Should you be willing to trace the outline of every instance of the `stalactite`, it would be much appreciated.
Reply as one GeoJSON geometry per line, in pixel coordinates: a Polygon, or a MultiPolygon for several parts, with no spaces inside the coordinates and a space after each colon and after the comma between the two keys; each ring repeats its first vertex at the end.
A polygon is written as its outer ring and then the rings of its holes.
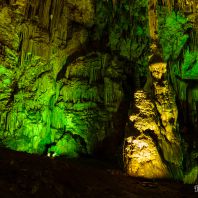
{"type": "Polygon", "coordinates": [[[91,62],[91,60],[89,61],[92,63],[88,63],[81,61],[83,62],[79,61],[78,64],[76,61],[75,64],[72,64],[67,67],[66,74],[65,73],[66,78],[76,78],[78,77],[83,79],[87,79],[89,80],[89,84],[93,84],[91,83],[98,81],[100,78],[101,80],[101,69],[102,65],[101,64],[98,60],[91,62]]]}
{"type": "Polygon", "coordinates": [[[166,0],[166,4],[170,12],[172,9],[172,8],[174,1],[172,0],[166,0]]]}
{"type": "Polygon", "coordinates": [[[182,12],[188,11],[189,12],[195,13],[197,9],[197,4],[196,0],[161,0],[162,4],[162,5],[167,7],[169,11],[172,11],[173,7],[175,7],[181,11],[182,12]],[[185,9],[188,7],[188,10],[185,9]]]}
{"type": "Polygon", "coordinates": [[[155,0],[149,0],[148,3],[148,10],[149,26],[150,36],[152,41],[150,42],[152,43],[151,46],[151,51],[153,52],[157,50],[158,36],[157,31],[158,27],[157,16],[157,12],[156,5],[157,1],[155,0]]]}
{"type": "Polygon", "coordinates": [[[65,6],[64,0],[46,0],[42,1],[35,0],[28,2],[28,3],[26,7],[26,12],[25,14],[27,19],[29,19],[35,21],[41,25],[41,27],[49,31],[52,40],[53,40],[55,35],[53,34],[62,34],[57,36],[61,39],[66,41],[67,29],[66,29],[67,25],[67,17],[63,15],[67,12],[67,8],[65,6]],[[61,31],[59,31],[57,30],[61,30],[61,31]]]}
{"type": "Polygon", "coordinates": [[[66,102],[70,102],[77,103],[77,102],[85,100],[86,101],[91,101],[96,102],[100,101],[97,87],[93,87],[89,86],[85,83],[84,84],[81,82],[77,81],[73,81],[74,82],[70,82],[72,83],[68,85],[63,87],[60,92],[60,93],[63,97],[63,98],[66,102]]]}

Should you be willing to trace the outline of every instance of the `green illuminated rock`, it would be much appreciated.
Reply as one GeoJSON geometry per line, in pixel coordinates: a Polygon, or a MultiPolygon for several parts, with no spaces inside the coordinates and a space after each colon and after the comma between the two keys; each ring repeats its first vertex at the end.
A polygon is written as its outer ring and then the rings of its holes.
{"type": "Polygon", "coordinates": [[[118,1],[114,0],[30,0],[0,0],[0,144],[15,150],[52,156],[65,155],[69,157],[76,157],[82,154],[108,153],[111,158],[115,153],[121,158],[118,146],[122,147],[123,142],[127,144],[124,151],[125,162],[129,175],[151,177],[173,177],[179,179],[184,175],[184,182],[195,184],[197,177],[192,175],[197,173],[197,156],[192,154],[197,152],[198,144],[197,132],[198,128],[198,50],[198,27],[197,1],[185,1],[127,0],[118,1]],[[150,54],[156,48],[162,60],[155,60],[156,66],[149,65],[150,54]],[[126,122],[130,126],[131,122],[135,125],[135,129],[128,128],[124,131],[126,122]],[[128,110],[133,110],[129,113],[130,119],[129,123],[127,116],[128,110]],[[160,64],[167,63],[165,68],[160,64]],[[152,170],[153,165],[157,171],[152,170]],[[135,93],[135,89],[140,91],[135,93]],[[141,158],[141,154],[146,158],[141,158]]]}
{"type": "Polygon", "coordinates": [[[108,128],[109,123],[113,123],[113,115],[117,112],[124,95],[121,81],[116,79],[124,76],[122,64],[113,57],[107,53],[97,52],[92,52],[87,49],[89,34],[88,30],[94,23],[94,3],[92,0],[82,1],[66,1],[60,0],[56,1],[46,0],[43,2],[36,0],[34,1],[18,1],[6,4],[1,1],[0,6],[0,82],[0,98],[1,102],[0,109],[0,136],[2,143],[14,150],[45,154],[52,153],[53,156],[64,154],[70,157],[75,157],[81,154],[91,154],[97,146],[101,144],[106,137],[113,134],[113,130],[108,128]]]}
{"type": "Polygon", "coordinates": [[[170,79],[176,94],[178,110],[179,110],[179,130],[182,137],[183,146],[184,166],[184,174],[185,172],[184,181],[186,183],[196,183],[198,178],[197,169],[197,157],[193,158],[191,153],[197,152],[198,144],[197,145],[198,139],[197,133],[198,129],[198,90],[197,86],[198,72],[198,28],[197,24],[198,18],[198,2],[189,0],[191,1],[178,1],[177,7],[180,12],[170,12],[163,17],[165,13],[161,13],[160,23],[161,27],[159,31],[160,31],[160,40],[163,48],[163,52],[164,56],[168,61],[170,65],[169,67],[170,79]]]}

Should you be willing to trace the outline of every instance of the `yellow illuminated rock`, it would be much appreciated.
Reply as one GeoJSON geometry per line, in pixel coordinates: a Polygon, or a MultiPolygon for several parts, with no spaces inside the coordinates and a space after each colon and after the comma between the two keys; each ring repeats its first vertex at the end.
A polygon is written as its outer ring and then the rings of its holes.
{"type": "Polygon", "coordinates": [[[178,113],[173,91],[166,77],[167,68],[166,70],[167,63],[156,63],[149,66],[151,79],[150,79],[152,90],[148,92],[139,89],[134,95],[134,103],[132,109],[132,115],[129,116],[129,122],[132,122],[132,127],[127,131],[124,148],[124,159],[126,172],[130,175],[133,176],[149,178],[165,178],[169,177],[182,178],[182,154],[179,135],[178,135],[176,126],[178,113]]]}
{"type": "Polygon", "coordinates": [[[157,149],[152,139],[146,136],[141,136],[141,138],[130,141],[130,138],[126,140],[125,155],[126,159],[127,159],[126,163],[128,167],[127,172],[128,174],[132,176],[136,176],[148,178],[165,178],[169,177],[169,174],[166,166],[162,161],[157,149]]]}

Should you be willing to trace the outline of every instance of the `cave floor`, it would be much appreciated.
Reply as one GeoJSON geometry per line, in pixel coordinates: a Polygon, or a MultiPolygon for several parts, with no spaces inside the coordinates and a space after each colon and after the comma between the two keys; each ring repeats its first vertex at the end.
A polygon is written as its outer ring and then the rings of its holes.
{"type": "Polygon", "coordinates": [[[64,157],[53,159],[45,157],[12,151],[2,148],[0,148],[0,197],[3,198],[31,197],[54,198],[80,198],[98,197],[101,198],[125,198],[148,197],[168,198],[171,197],[198,197],[198,194],[194,192],[194,188],[193,185],[185,185],[179,182],[167,181],[168,180],[158,181],[150,181],[129,177],[125,175],[113,165],[102,160],[88,159],[85,158],[76,160],[67,159],[64,157]]]}

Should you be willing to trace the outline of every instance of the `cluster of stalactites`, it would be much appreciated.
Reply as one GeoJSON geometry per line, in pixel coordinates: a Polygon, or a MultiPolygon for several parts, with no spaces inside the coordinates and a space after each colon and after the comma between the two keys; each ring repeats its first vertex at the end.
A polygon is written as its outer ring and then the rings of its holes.
{"type": "Polygon", "coordinates": [[[178,5],[180,9],[186,11],[184,12],[189,12],[194,13],[198,11],[198,1],[196,0],[178,0],[178,5]]]}
{"type": "MultiPolygon", "coordinates": [[[[197,12],[198,8],[198,1],[196,0],[175,0],[177,1],[173,0],[161,0],[161,4],[164,6],[167,6],[168,7],[170,11],[174,8],[172,7],[177,7],[180,11],[185,12],[189,12],[193,13],[197,12]]],[[[155,0],[156,2],[158,1],[156,0],[155,0]]]]}
{"type": "Polygon", "coordinates": [[[49,27],[58,23],[55,22],[59,21],[61,10],[63,9],[64,5],[64,0],[45,0],[41,1],[35,0],[31,0],[33,1],[28,1],[25,14],[27,18],[34,20],[38,20],[44,28],[48,29],[51,28],[49,27]],[[56,20],[56,21],[53,20],[57,19],[56,20]]]}

